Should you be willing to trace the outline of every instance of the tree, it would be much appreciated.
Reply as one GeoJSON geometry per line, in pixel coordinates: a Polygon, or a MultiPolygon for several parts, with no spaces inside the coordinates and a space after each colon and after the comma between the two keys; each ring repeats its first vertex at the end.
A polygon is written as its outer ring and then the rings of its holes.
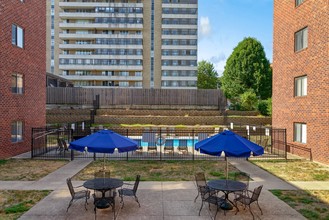
{"type": "Polygon", "coordinates": [[[221,79],[221,88],[224,92],[227,98],[233,100],[237,100],[240,95],[244,93],[249,89],[253,89],[257,97],[261,99],[266,99],[271,97],[272,93],[272,70],[270,64],[265,55],[264,49],[260,42],[254,38],[249,37],[240,42],[234,49],[233,52],[228,59],[221,79]]]}
{"type": "Polygon", "coordinates": [[[198,63],[197,78],[197,88],[200,89],[217,89],[219,83],[218,79],[218,75],[214,68],[213,64],[204,60],[198,63]]]}
{"type": "Polygon", "coordinates": [[[255,110],[257,105],[258,99],[256,95],[252,89],[250,89],[240,95],[241,106],[243,109],[248,111],[255,110]]]}

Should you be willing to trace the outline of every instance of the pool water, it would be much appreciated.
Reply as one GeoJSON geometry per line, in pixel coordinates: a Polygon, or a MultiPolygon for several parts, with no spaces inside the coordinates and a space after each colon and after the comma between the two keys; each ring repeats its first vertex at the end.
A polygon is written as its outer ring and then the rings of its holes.
{"type": "MultiPolygon", "coordinates": [[[[186,140],[187,142],[187,147],[194,147],[194,144],[198,142],[198,139],[194,139],[194,142],[193,139],[171,139],[169,140],[173,140],[173,147],[178,147],[179,145],[179,140],[186,140]]],[[[145,142],[141,141],[141,145],[142,147],[146,147],[148,146],[148,142],[145,142]]]]}

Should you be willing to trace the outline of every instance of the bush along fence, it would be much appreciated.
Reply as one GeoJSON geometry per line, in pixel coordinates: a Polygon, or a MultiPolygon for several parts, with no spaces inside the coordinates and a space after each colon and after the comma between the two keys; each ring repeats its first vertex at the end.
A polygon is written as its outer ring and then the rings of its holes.
{"type": "MultiPolygon", "coordinates": [[[[102,154],[86,152],[79,152],[68,149],[69,143],[73,140],[83,137],[96,131],[102,127],[95,129],[90,127],[90,122],[79,122],[71,124],[52,126],[44,128],[32,128],[32,141],[31,158],[61,158],[65,159],[86,158],[101,158],[105,157],[110,159],[125,160],[177,160],[222,159],[217,157],[201,154],[193,148],[195,143],[223,131],[216,128],[212,128],[184,129],[172,127],[169,128],[165,127],[157,128],[153,127],[140,129],[141,128],[113,128],[111,130],[134,140],[138,143],[138,150],[133,152],[123,153],[114,152],[113,154],[102,154]]],[[[258,127],[255,129],[248,130],[242,127],[240,128],[236,127],[231,130],[248,139],[264,147],[265,154],[258,158],[276,158],[287,159],[287,154],[286,133],[285,129],[275,129],[268,127],[258,127]]]]}

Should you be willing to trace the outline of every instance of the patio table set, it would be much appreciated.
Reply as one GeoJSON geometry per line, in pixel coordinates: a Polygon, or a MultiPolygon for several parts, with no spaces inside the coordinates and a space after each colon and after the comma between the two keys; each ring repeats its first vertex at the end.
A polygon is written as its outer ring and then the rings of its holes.
{"type": "MultiPolygon", "coordinates": [[[[202,204],[199,213],[200,214],[204,202],[217,205],[216,217],[219,208],[226,210],[236,208],[236,214],[239,210],[237,205],[237,201],[249,207],[250,213],[254,216],[250,208],[251,203],[256,202],[260,210],[258,203],[258,199],[262,186],[257,187],[254,191],[250,192],[248,188],[249,178],[247,183],[236,180],[228,180],[228,166],[227,157],[236,157],[249,158],[251,155],[256,156],[264,154],[264,148],[228,130],[226,130],[218,134],[200,141],[195,144],[195,149],[205,154],[216,156],[220,156],[225,155],[226,162],[226,180],[212,180],[207,183],[203,174],[200,182],[196,174],[196,179],[198,190],[198,195],[195,200],[201,194],[202,204]],[[235,193],[235,198],[233,202],[229,198],[229,193],[235,193]],[[225,194],[221,197],[217,196],[219,190],[225,194]]],[[[137,142],[112,131],[105,129],[92,134],[72,142],[70,144],[69,148],[83,152],[87,152],[104,153],[103,173],[105,173],[105,153],[114,153],[115,149],[120,153],[138,150],[137,142]]],[[[105,177],[105,174],[103,178],[96,178],[86,181],[83,185],[85,188],[94,190],[94,209],[96,218],[96,210],[112,207],[114,214],[114,218],[116,217],[115,212],[115,203],[116,189],[123,186],[123,181],[115,178],[105,177]],[[97,192],[101,192],[101,196],[97,196],[97,192]],[[106,195],[108,193],[111,195],[106,195]]],[[[140,177],[138,174],[133,189],[119,189],[119,195],[123,204],[123,195],[135,196],[136,202],[140,205],[136,193],[140,177]]],[[[89,190],[80,191],[79,195],[75,195],[72,184],[70,190],[72,198],[67,209],[68,210],[74,198],[86,198],[86,204],[90,194],[89,190]]],[[[68,186],[71,181],[69,177],[68,186]]]]}

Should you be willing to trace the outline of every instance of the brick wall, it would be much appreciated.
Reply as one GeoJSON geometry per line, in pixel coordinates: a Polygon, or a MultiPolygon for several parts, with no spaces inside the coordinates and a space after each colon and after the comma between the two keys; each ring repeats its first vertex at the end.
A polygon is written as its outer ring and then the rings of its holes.
{"type": "Polygon", "coordinates": [[[6,158],[30,150],[31,146],[31,128],[45,126],[46,122],[45,114],[46,112],[45,106],[46,98],[45,88],[46,58],[46,20],[45,1],[35,0],[30,0],[22,2],[18,0],[0,0],[0,22],[1,26],[0,33],[0,111],[1,118],[0,123],[0,158],[6,158]],[[19,48],[11,44],[12,29],[12,24],[16,24],[24,29],[24,48],[19,48]],[[24,84],[24,94],[20,95],[11,93],[11,75],[14,73],[23,74],[24,84]],[[23,121],[23,141],[18,143],[11,143],[11,121],[23,121]]]}
{"type": "Polygon", "coordinates": [[[274,0],[274,39],[273,62],[273,127],[283,128],[287,128],[287,142],[296,145],[312,149],[313,159],[320,162],[329,163],[329,100],[328,96],[329,90],[328,76],[329,72],[328,42],[329,30],[329,2],[325,0],[306,0],[296,8],[294,0],[288,1],[274,0]],[[308,48],[294,53],[294,33],[305,27],[308,27],[308,48]],[[293,122],[307,123],[307,144],[301,144],[293,141],[293,122]],[[294,97],[294,77],[307,75],[307,96],[301,97],[294,97]]]}

